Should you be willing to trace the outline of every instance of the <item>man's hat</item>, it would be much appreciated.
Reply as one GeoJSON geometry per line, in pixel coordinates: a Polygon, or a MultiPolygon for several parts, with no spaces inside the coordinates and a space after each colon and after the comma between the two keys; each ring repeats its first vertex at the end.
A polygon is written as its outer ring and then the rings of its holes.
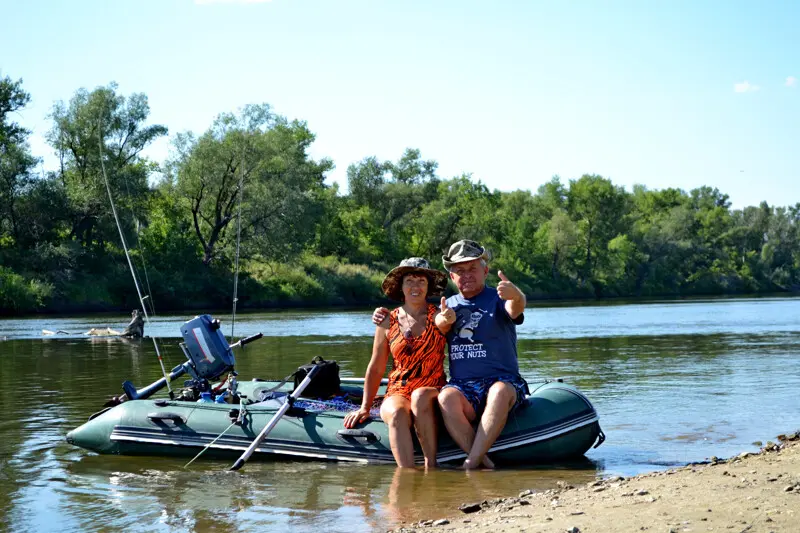
{"type": "Polygon", "coordinates": [[[390,298],[396,301],[403,301],[402,282],[403,277],[408,274],[414,274],[423,275],[428,278],[428,284],[427,297],[438,296],[442,295],[447,285],[448,276],[445,273],[431,268],[427,260],[417,257],[413,257],[402,260],[399,266],[391,270],[386,276],[381,287],[384,293],[390,298]]]}
{"type": "Polygon", "coordinates": [[[449,269],[454,264],[472,261],[476,259],[480,259],[489,260],[489,255],[485,248],[475,241],[469,240],[460,240],[450,246],[448,255],[441,257],[445,267],[449,269]]]}

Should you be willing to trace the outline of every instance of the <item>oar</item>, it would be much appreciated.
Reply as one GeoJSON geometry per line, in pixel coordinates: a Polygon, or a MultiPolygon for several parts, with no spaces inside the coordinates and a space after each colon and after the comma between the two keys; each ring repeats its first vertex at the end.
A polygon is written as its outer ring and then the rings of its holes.
{"type": "Polygon", "coordinates": [[[255,450],[277,424],[281,418],[291,407],[296,400],[311,381],[319,370],[321,366],[314,366],[294,391],[294,392],[287,397],[287,401],[283,404],[279,410],[262,430],[251,444],[237,461],[233,465],[229,470],[235,471],[240,469],[250,457],[255,450]]]}

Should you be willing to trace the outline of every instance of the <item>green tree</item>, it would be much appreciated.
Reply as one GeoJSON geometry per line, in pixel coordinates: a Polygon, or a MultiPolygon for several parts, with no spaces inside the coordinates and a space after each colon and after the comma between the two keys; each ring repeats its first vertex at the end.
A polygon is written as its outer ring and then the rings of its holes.
{"type": "Polygon", "coordinates": [[[570,217],[578,223],[580,241],[583,248],[583,258],[580,265],[582,282],[593,284],[596,294],[600,295],[604,281],[602,270],[608,259],[608,243],[619,234],[625,231],[625,223],[628,212],[627,197],[623,188],[613,185],[610,180],[594,175],[584,175],[580,179],[571,181],[567,195],[567,206],[570,217]]]}
{"type": "Polygon", "coordinates": [[[563,209],[556,209],[551,218],[540,228],[545,239],[547,251],[550,257],[550,270],[553,281],[558,282],[563,275],[573,276],[572,267],[578,240],[578,230],[577,226],[563,209]]]}
{"type": "Polygon", "coordinates": [[[347,169],[349,194],[341,212],[340,219],[333,227],[342,227],[343,235],[347,235],[353,253],[349,258],[367,262],[393,263],[404,257],[414,253],[413,232],[411,228],[422,207],[436,198],[440,181],[435,173],[438,165],[434,160],[422,160],[420,150],[408,148],[397,162],[380,161],[375,157],[368,157],[357,163],[350,165],[347,169]]]}
{"type": "Polygon", "coordinates": [[[22,80],[13,81],[8,77],[0,78],[0,248],[4,247],[3,240],[4,236],[10,236],[15,242],[19,242],[22,229],[26,225],[20,216],[18,203],[21,197],[33,182],[32,171],[38,160],[29,153],[27,138],[30,132],[12,119],[13,114],[25,107],[30,100],[30,95],[22,89],[22,80]]]}
{"type": "Polygon", "coordinates": [[[78,90],[68,104],[56,103],[51,114],[54,124],[47,137],[60,159],[60,168],[56,175],[63,185],[69,202],[70,236],[87,248],[95,246],[102,250],[108,241],[117,242],[117,232],[109,204],[102,169],[103,162],[127,239],[133,240],[136,223],[144,219],[144,208],[149,187],[148,179],[158,168],[142,155],[142,151],[154,141],[167,133],[166,127],[159,125],[146,125],[149,109],[147,97],[139,92],[127,97],[117,94],[117,85],[112,83],[105,87],[100,87],[90,92],[85,89],[78,90]]]}
{"type": "Polygon", "coordinates": [[[322,214],[325,172],[332,168],[332,163],[326,159],[316,162],[306,152],[315,138],[303,121],[290,121],[273,113],[268,105],[246,105],[239,114],[225,113],[218,116],[209,130],[198,138],[191,133],[180,133],[175,140],[176,155],[170,162],[168,179],[182,198],[196,238],[202,250],[202,262],[208,266],[221,257],[229,257],[236,235],[234,221],[236,215],[241,181],[243,185],[241,226],[243,252],[246,257],[258,254],[267,259],[287,260],[301,251],[314,235],[315,223],[322,214]]]}

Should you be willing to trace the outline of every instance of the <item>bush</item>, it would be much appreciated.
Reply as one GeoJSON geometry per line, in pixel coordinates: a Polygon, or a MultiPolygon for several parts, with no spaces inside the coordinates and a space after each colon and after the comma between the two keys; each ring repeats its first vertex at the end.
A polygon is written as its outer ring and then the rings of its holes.
{"type": "Polygon", "coordinates": [[[23,312],[34,311],[44,306],[46,300],[51,296],[53,289],[52,285],[36,280],[28,280],[8,268],[0,266],[0,313],[23,312]]]}

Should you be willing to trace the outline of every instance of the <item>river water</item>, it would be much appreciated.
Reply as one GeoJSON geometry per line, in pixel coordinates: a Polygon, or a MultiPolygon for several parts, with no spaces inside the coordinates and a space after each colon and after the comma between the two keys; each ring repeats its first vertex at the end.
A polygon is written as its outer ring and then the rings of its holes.
{"type": "MultiPolygon", "coordinates": [[[[351,533],[383,531],[403,523],[452,514],[460,503],[516,494],[519,490],[552,488],[560,479],[576,485],[607,475],[629,475],[751,450],[782,432],[800,429],[800,298],[762,298],[661,302],[630,304],[536,306],[527,309],[525,323],[518,328],[521,372],[532,383],[558,376],[579,387],[596,406],[608,441],[589,452],[585,463],[522,470],[401,472],[392,467],[306,462],[257,462],[236,473],[227,472],[228,462],[201,459],[186,470],[181,459],[99,456],[68,445],[63,436],[97,410],[108,397],[121,393],[120,382],[130,378],[138,387],[158,379],[160,371],[152,342],[86,337],[89,327],[124,328],[126,316],[48,317],[9,319],[0,324],[0,517],[9,531],[116,530],[129,527],[158,531],[338,531],[351,533]],[[44,329],[67,334],[42,336],[44,329]]],[[[236,336],[263,332],[266,338],[237,353],[237,367],[242,377],[283,377],[318,354],[339,361],[343,376],[362,376],[371,351],[370,311],[311,311],[238,314],[236,336]]],[[[157,317],[146,333],[157,336],[166,364],[171,368],[184,359],[178,348],[179,325],[190,316],[157,317]]]]}

